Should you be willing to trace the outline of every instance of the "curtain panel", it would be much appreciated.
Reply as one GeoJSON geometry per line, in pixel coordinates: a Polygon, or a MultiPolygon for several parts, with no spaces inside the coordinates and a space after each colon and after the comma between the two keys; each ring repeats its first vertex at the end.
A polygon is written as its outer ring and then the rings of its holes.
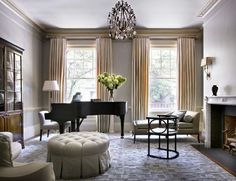
{"type": "MultiPolygon", "coordinates": [[[[98,75],[104,72],[112,73],[112,40],[109,38],[98,38],[96,39],[97,57],[97,75],[98,75]]],[[[110,126],[110,116],[104,115],[100,115],[102,116],[98,116],[97,125],[97,130],[100,132],[105,132],[105,133],[109,132],[110,126]]],[[[109,96],[108,92],[104,86],[99,83],[97,85],[97,96],[103,101],[108,101],[109,96]]]]}
{"type": "Polygon", "coordinates": [[[52,38],[51,40],[50,38],[50,42],[49,61],[49,80],[57,80],[60,90],[51,92],[52,98],[51,102],[56,102],[60,103],[64,101],[64,92],[65,70],[66,46],[67,42],[66,39],[60,38],[52,38]]]}
{"type": "Polygon", "coordinates": [[[139,37],[141,38],[137,38],[133,39],[132,46],[132,82],[131,105],[132,109],[131,118],[133,120],[141,119],[145,119],[148,113],[148,96],[149,74],[149,68],[150,46],[150,42],[149,38],[143,37],[139,37]]]}
{"type": "Polygon", "coordinates": [[[195,39],[193,38],[179,38],[177,41],[177,54],[178,74],[178,109],[181,110],[190,110],[195,111],[196,109],[196,60],[195,39]]]}

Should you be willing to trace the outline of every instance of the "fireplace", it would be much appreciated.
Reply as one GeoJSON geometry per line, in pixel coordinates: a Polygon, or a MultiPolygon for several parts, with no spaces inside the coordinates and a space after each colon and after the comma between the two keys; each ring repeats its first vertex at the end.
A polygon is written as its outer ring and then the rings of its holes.
{"type": "MultiPolygon", "coordinates": [[[[209,97],[206,97],[205,102],[205,118],[204,116],[205,124],[205,147],[212,148],[222,148],[227,144],[226,142],[226,138],[224,132],[226,130],[227,126],[232,126],[236,124],[236,96],[213,96],[209,97]]],[[[234,128],[229,128],[232,129],[236,129],[234,128]]]]}

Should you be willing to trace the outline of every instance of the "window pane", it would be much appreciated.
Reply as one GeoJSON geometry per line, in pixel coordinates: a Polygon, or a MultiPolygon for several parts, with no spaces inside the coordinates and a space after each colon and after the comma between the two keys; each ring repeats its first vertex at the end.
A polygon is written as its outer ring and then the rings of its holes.
{"type": "Polygon", "coordinates": [[[87,48],[80,47],[76,48],[68,48],[67,53],[67,70],[66,91],[66,102],[71,102],[73,95],[77,92],[81,92],[83,102],[84,101],[90,101],[90,99],[95,98],[96,98],[96,85],[97,81],[96,70],[96,52],[95,48],[87,48]]]}
{"type": "Polygon", "coordinates": [[[177,78],[176,72],[177,74],[176,67],[176,48],[151,48],[150,66],[149,73],[149,111],[152,112],[163,111],[167,111],[172,110],[176,108],[176,76],[177,78]]]}

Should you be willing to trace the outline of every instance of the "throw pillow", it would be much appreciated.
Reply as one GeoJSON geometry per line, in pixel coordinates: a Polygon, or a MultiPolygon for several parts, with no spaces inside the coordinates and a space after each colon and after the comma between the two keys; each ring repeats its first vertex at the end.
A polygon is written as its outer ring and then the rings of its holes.
{"type": "Polygon", "coordinates": [[[5,135],[1,134],[0,135],[0,167],[13,167],[12,157],[11,152],[11,145],[10,145],[11,143],[9,137],[5,135]]]}
{"type": "Polygon", "coordinates": [[[193,119],[193,117],[189,115],[186,115],[185,117],[184,115],[183,122],[192,123],[193,119]]]}
{"type": "Polygon", "coordinates": [[[178,117],[178,121],[183,121],[183,118],[186,112],[187,111],[175,111],[171,114],[177,116],[178,117]]]}

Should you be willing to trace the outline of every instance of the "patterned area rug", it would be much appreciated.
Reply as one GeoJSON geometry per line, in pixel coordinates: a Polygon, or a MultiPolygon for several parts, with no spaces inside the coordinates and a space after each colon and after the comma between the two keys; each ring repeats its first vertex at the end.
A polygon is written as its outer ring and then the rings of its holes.
{"type": "MultiPolygon", "coordinates": [[[[86,179],[81,179],[79,180],[116,181],[164,181],[168,180],[177,181],[205,181],[203,180],[212,181],[231,181],[236,180],[236,178],[219,166],[210,160],[191,146],[192,143],[197,143],[196,139],[190,136],[182,137],[184,136],[178,137],[177,149],[179,152],[179,157],[172,160],[165,160],[147,157],[147,138],[142,136],[137,136],[137,140],[135,144],[133,142],[133,137],[127,132],[124,139],[120,139],[120,134],[109,134],[110,140],[110,150],[112,159],[111,168],[103,174],[99,176],[86,179]]],[[[45,135],[40,143],[39,137],[34,138],[26,142],[26,147],[16,161],[21,162],[44,161],[46,160],[47,152],[47,142],[49,138],[57,134],[52,134],[48,139],[45,135]]],[[[158,151],[154,147],[151,151],[158,151]]],[[[151,144],[155,146],[157,144],[151,144]]],[[[154,152],[152,152],[158,154],[160,153],[154,152]]]]}

